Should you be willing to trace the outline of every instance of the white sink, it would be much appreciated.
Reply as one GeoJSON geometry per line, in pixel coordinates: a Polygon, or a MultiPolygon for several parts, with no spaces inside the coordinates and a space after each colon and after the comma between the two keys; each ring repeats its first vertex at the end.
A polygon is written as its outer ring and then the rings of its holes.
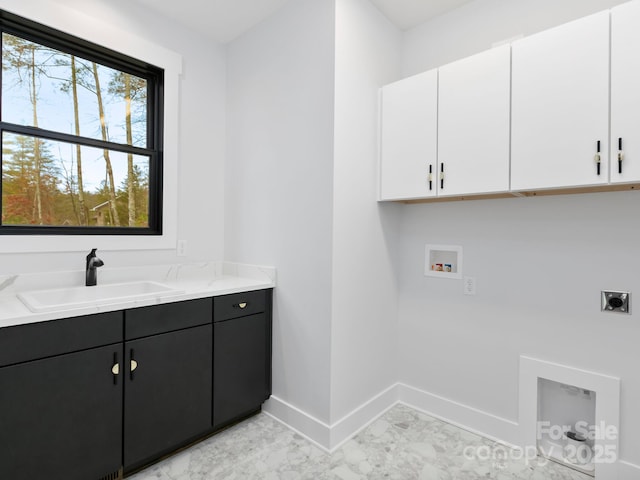
{"type": "Polygon", "coordinates": [[[184,293],[184,291],[174,289],[158,283],[145,281],[116,284],[107,284],[88,287],[74,287],[17,293],[18,298],[34,313],[57,311],[135,300],[142,300],[151,298],[169,296],[184,293]]]}

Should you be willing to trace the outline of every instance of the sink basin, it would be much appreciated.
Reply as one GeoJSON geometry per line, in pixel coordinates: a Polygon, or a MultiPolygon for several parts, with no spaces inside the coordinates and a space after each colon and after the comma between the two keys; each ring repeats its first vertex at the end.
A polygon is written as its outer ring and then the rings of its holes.
{"type": "Polygon", "coordinates": [[[142,281],[138,282],[115,284],[109,284],[87,287],[74,287],[46,290],[42,290],[18,293],[18,298],[34,313],[58,311],[134,300],[142,300],[162,296],[178,295],[185,292],[154,282],[142,281]]]}

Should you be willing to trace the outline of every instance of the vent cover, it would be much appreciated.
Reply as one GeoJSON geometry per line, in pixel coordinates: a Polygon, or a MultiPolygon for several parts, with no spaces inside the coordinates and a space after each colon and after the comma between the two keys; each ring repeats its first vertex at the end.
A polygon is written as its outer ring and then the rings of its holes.
{"type": "Polygon", "coordinates": [[[121,467],[120,469],[113,473],[111,473],[96,480],[122,480],[123,478],[123,468],[121,467]]]}

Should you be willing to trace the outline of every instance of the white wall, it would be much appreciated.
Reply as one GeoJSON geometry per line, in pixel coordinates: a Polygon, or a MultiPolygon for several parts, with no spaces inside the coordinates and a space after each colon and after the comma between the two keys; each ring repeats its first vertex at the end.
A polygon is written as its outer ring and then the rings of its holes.
{"type": "Polygon", "coordinates": [[[274,297],[273,394],[324,423],[329,421],[330,395],[331,268],[334,86],[334,2],[311,0],[293,0],[281,10],[261,24],[228,45],[228,156],[225,180],[226,187],[225,258],[232,261],[274,265],[278,268],[278,285],[274,297]]]}
{"type": "MultiPolygon", "coordinates": [[[[280,12],[228,45],[228,163],[226,177],[226,259],[277,265],[279,285],[275,293],[274,355],[273,360],[274,396],[319,421],[326,428],[396,382],[396,289],[391,252],[395,250],[396,206],[376,204],[377,104],[378,88],[398,77],[400,34],[367,0],[340,0],[334,3],[323,0],[293,0],[280,12]]],[[[329,447],[334,440],[316,438],[329,447]]]]}
{"type": "MultiPolygon", "coordinates": [[[[175,249],[158,250],[110,251],[109,245],[94,238],[86,238],[86,249],[64,253],[0,254],[0,273],[7,274],[46,271],[84,269],[84,257],[90,248],[97,247],[106,264],[104,268],[157,263],[173,263],[211,259],[218,260],[223,258],[223,223],[225,132],[225,55],[223,47],[141,7],[124,0],[32,0],[41,4],[41,11],[52,11],[51,16],[78,16],[98,31],[111,30],[133,33],[142,39],[162,46],[181,55],[183,60],[183,74],[180,78],[178,195],[167,196],[166,201],[178,204],[177,237],[188,241],[188,257],[176,257],[175,249]]],[[[2,0],[2,7],[12,10],[16,3],[9,0],[2,0]]],[[[0,242],[9,240],[0,236],[0,242]]]]}
{"type": "MultiPolygon", "coordinates": [[[[403,206],[401,223],[400,338],[400,381],[509,421],[518,420],[518,358],[521,354],[622,378],[620,458],[640,465],[640,442],[633,428],[640,424],[640,382],[637,377],[640,354],[636,344],[640,334],[639,313],[620,315],[600,313],[600,289],[620,289],[640,293],[638,241],[640,233],[640,219],[637,214],[638,192],[625,192],[403,206]],[[424,247],[426,243],[463,245],[464,251],[464,273],[477,279],[477,296],[463,296],[462,281],[423,277],[424,247]]],[[[406,33],[403,62],[404,74],[411,74],[489,48],[492,43],[521,32],[529,34],[623,2],[614,1],[479,0],[406,33]]]]}
{"type": "MultiPolygon", "coordinates": [[[[125,0],[54,0],[92,15],[98,27],[104,21],[178,52],[185,62],[180,88],[180,162],[178,238],[188,240],[189,256],[177,258],[174,250],[104,252],[103,259],[112,266],[218,258],[277,266],[279,275],[274,314],[274,394],[322,422],[333,423],[396,380],[510,421],[517,420],[518,356],[522,354],[621,377],[623,383],[621,457],[640,465],[640,444],[631,428],[640,424],[640,393],[637,313],[626,317],[599,312],[599,292],[606,287],[640,292],[638,240],[637,192],[599,194],[422,205],[376,205],[375,200],[375,88],[386,82],[449,62],[491,47],[492,43],[523,33],[529,34],[623,2],[616,0],[478,0],[405,33],[400,56],[394,59],[399,36],[365,0],[293,0],[276,14],[224,48],[125,0]],[[477,277],[477,296],[462,296],[462,282],[422,276],[425,243],[463,245],[466,275],[477,277]]],[[[0,274],[83,268],[84,252],[0,255],[0,274]]]]}
{"type": "Polygon", "coordinates": [[[397,289],[392,256],[397,251],[396,238],[398,205],[377,204],[377,108],[379,87],[396,79],[399,73],[399,52],[401,33],[367,0],[336,0],[335,131],[334,158],[332,319],[331,342],[332,373],[331,378],[331,420],[335,422],[396,382],[397,289]]]}
{"type": "Polygon", "coordinates": [[[491,48],[493,44],[521,35],[526,36],[611,7],[626,2],[624,0],[476,0],[438,17],[406,32],[402,56],[403,77],[418,73],[491,48]]]}

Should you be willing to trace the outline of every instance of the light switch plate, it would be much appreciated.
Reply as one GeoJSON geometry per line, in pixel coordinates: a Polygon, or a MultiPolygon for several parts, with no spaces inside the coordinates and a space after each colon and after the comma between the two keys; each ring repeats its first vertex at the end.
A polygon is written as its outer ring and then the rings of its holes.
{"type": "Polygon", "coordinates": [[[475,277],[465,276],[463,279],[463,291],[465,295],[476,295],[476,281],[475,277]]]}
{"type": "Polygon", "coordinates": [[[181,256],[182,257],[187,256],[187,241],[185,240],[178,240],[177,245],[177,256],[181,256]]]}

